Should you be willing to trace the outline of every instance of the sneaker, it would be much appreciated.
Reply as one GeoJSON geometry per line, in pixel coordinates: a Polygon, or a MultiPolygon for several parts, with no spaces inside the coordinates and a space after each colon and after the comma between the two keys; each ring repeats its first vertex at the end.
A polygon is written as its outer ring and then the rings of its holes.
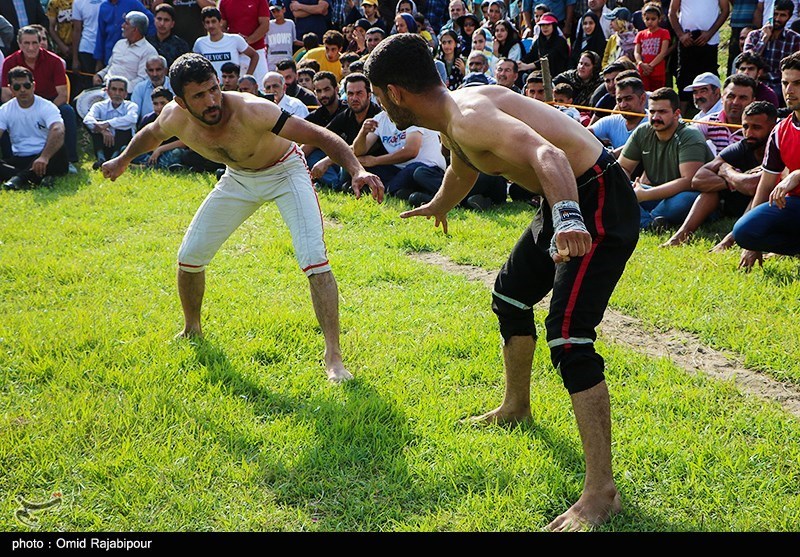
{"type": "Polygon", "coordinates": [[[653,232],[658,233],[662,233],[669,228],[669,222],[667,218],[662,216],[655,216],[646,229],[653,232]]]}
{"type": "Polygon", "coordinates": [[[3,189],[14,190],[26,190],[31,188],[30,183],[26,179],[21,176],[14,176],[3,184],[3,189]]]}
{"type": "Polygon", "coordinates": [[[492,205],[492,201],[487,197],[478,193],[467,198],[466,203],[468,207],[478,211],[483,211],[489,209],[492,205]]]}
{"type": "Polygon", "coordinates": [[[174,163],[176,164],[169,165],[168,170],[171,172],[183,172],[188,171],[191,169],[190,168],[184,165],[179,163],[174,163]]]}
{"type": "Polygon", "coordinates": [[[73,163],[69,163],[68,166],[68,173],[71,174],[77,174],[78,172],[77,168],[75,167],[73,163]]]}
{"type": "Polygon", "coordinates": [[[410,197],[414,192],[414,190],[413,190],[405,188],[398,190],[392,194],[395,197],[399,199],[408,200],[410,197]]]}
{"type": "Polygon", "coordinates": [[[429,202],[433,199],[432,195],[422,192],[414,192],[409,196],[408,201],[412,206],[416,208],[429,202]]]}

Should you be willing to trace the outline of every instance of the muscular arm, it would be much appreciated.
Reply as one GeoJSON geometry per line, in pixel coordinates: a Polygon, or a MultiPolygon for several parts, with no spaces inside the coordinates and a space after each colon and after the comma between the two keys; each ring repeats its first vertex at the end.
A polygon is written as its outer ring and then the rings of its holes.
{"type": "Polygon", "coordinates": [[[718,155],[715,159],[707,163],[700,168],[692,179],[691,184],[691,189],[703,192],[708,192],[721,191],[728,188],[728,183],[718,174],[721,166],[726,162],[718,155]]]}
{"type": "Polygon", "coordinates": [[[754,196],[762,174],[763,172],[759,170],[754,172],[741,172],[730,165],[726,163],[721,166],[719,172],[720,177],[726,181],[732,189],[748,196],[754,196]]]}
{"type": "Polygon", "coordinates": [[[270,20],[269,17],[258,17],[258,21],[259,25],[252,33],[252,34],[245,38],[245,39],[249,45],[259,40],[265,36],[269,29],[270,20]]]}
{"type": "Polygon", "coordinates": [[[646,189],[641,189],[637,190],[637,197],[640,202],[645,201],[666,199],[684,191],[690,191],[693,177],[702,166],[704,164],[699,161],[683,162],[679,165],[680,177],[674,180],[646,189]]]}

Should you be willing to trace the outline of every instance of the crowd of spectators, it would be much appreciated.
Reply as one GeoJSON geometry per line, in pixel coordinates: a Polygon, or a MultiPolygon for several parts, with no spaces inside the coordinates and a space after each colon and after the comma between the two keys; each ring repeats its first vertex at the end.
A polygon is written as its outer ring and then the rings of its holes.
{"type": "MultiPolygon", "coordinates": [[[[363,165],[383,178],[388,194],[418,206],[429,201],[440,187],[450,155],[437,134],[416,126],[400,131],[375,101],[369,82],[361,72],[366,57],[385,37],[397,33],[416,33],[425,38],[443,82],[452,91],[467,87],[497,85],[547,103],[589,129],[614,155],[630,177],[641,206],[641,228],[675,232],[663,246],[681,245],[705,224],[724,216],[739,219],[733,231],[716,246],[717,251],[742,242],[755,248],[741,262],[749,269],[766,248],[795,253],[780,242],[751,241],[756,234],[781,235],[756,218],[789,219],[800,180],[798,136],[800,60],[800,0],[655,0],[484,0],[479,3],[460,0],[164,0],[0,0],[0,62],[2,66],[1,133],[3,188],[20,189],[53,184],[52,176],[77,171],[79,126],[90,134],[94,169],[121,151],[136,131],[154,120],[173,96],[168,76],[169,65],[184,52],[199,52],[215,66],[222,89],[267,98],[295,116],[331,129],[350,144],[363,165]],[[722,67],[720,29],[730,26],[726,67],[722,67]],[[774,201],[775,191],[787,193],[789,202],[774,201]],[[77,100],[92,95],[88,110],[77,100]]],[[[224,172],[223,167],[194,153],[174,138],[135,162],[167,171],[224,172]]],[[[481,175],[463,205],[479,211],[514,199],[537,205],[543,201],[502,177],[481,175]]],[[[302,146],[316,187],[348,192],[348,176],[320,151],[302,146]]]]}

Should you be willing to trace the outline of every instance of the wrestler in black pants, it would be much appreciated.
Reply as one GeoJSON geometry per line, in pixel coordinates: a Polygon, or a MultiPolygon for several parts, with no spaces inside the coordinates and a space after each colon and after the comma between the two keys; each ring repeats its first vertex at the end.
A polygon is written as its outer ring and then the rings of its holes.
{"type": "Polygon", "coordinates": [[[552,362],[560,372],[565,386],[570,394],[585,391],[604,380],[604,361],[595,351],[596,329],[602,319],[611,295],[637,243],[639,234],[639,206],[627,175],[611,154],[604,150],[594,167],[577,178],[580,208],[586,227],[593,239],[591,251],[581,257],[573,257],[567,262],[556,265],[548,251],[554,231],[551,210],[546,202],[513,249],[496,280],[493,295],[493,309],[499,318],[501,334],[506,342],[513,336],[537,336],[532,307],[552,290],[550,310],[545,322],[552,362]]]}

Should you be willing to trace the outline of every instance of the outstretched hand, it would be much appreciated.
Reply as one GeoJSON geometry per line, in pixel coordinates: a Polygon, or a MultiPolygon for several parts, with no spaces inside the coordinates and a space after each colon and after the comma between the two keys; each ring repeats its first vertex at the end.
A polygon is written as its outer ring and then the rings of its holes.
{"type": "Polygon", "coordinates": [[[380,178],[374,174],[364,171],[353,176],[351,184],[356,197],[356,198],[360,198],[362,190],[366,187],[370,192],[373,198],[379,203],[383,202],[385,188],[380,178]]]}
{"type": "Polygon", "coordinates": [[[442,226],[443,233],[447,234],[448,230],[447,225],[447,213],[442,214],[435,211],[432,207],[432,203],[426,203],[414,209],[406,211],[400,214],[400,218],[408,218],[418,216],[424,216],[428,219],[435,217],[435,227],[442,226]]]}

